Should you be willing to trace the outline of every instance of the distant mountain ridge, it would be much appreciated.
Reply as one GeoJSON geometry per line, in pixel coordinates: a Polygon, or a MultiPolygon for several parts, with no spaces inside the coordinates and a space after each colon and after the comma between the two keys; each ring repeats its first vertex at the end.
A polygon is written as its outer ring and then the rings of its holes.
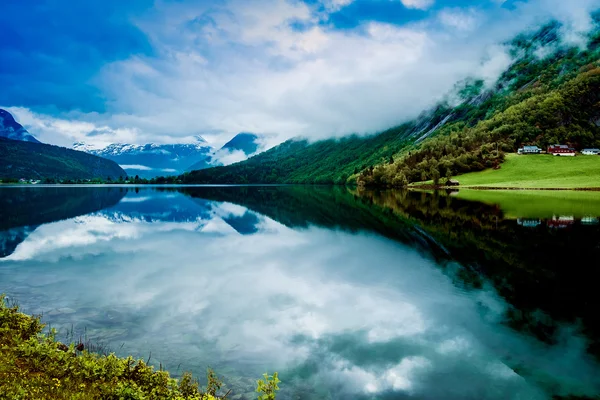
{"type": "Polygon", "coordinates": [[[93,179],[97,178],[104,179],[110,178],[115,180],[121,177],[125,178],[128,174],[114,162],[106,159],[83,152],[56,146],[35,142],[12,140],[0,136],[0,178],[33,179],[51,178],[61,180],[93,179]]]}
{"type": "Polygon", "coordinates": [[[186,169],[189,171],[200,170],[211,167],[224,165],[227,161],[228,165],[233,162],[240,161],[256,153],[259,149],[259,142],[260,136],[252,133],[242,132],[236,135],[218,150],[213,152],[210,157],[197,163],[191,165],[186,169]],[[228,161],[235,152],[243,152],[244,158],[233,161],[228,161]]]}
{"type": "Polygon", "coordinates": [[[126,172],[114,162],[100,157],[83,152],[56,146],[41,143],[27,132],[13,117],[9,112],[0,109],[0,178],[21,179],[40,179],[49,178],[59,180],[100,179],[116,179],[127,176],[126,172]]]}
{"type": "Polygon", "coordinates": [[[13,116],[6,110],[0,109],[0,136],[9,139],[36,143],[40,143],[37,139],[28,132],[23,126],[16,122],[13,116]]]}
{"type": "Polygon", "coordinates": [[[189,165],[195,164],[209,166],[208,159],[214,149],[200,136],[194,136],[194,143],[174,144],[158,144],[152,143],[140,145],[117,143],[98,149],[92,147],[83,142],[74,143],[72,148],[79,150],[114,161],[123,167],[129,175],[138,175],[145,178],[167,175],[174,175],[184,172],[189,165]]]}
{"type": "Polygon", "coordinates": [[[238,150],[243,151],[246,155],[250,155],[254,153],[258,150],[259,146],[257,142],[259,136],[255,134],[251,133],[242,132],[233,137],[233,138],[220,148],[222,150],[226,149],[231,151],[238,150]]]}

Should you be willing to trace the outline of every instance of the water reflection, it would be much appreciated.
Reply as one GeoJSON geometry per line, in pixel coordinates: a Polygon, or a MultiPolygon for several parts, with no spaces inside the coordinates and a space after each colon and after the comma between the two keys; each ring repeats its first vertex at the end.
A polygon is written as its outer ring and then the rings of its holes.
{"type": "MultiPolygon", "coordinates": [[[[279,370],[285,383],[284,398],[296,398],[545,399],[557,395],[597,395],[600,391],[597,357],[598,319],[592,268],[582,264],[587,257],[599,257],[599,227],[579,220],[566,230],[549,229],[546,223],[535,225],[504,218],[502,208],[440,195],[394,192],[352,192],[338,188],[214,188],[142,189],[126,191],[117,202],[51,223],[46,219],[0,262],[1,289],[15,297],[30,311],[43,312],[54,327],[83,329],[122,352],[148,357],[175,372],[185,370],[201,371],[209,364],[227,377],[236,398],[251,398],[253,379],[266,370],[279,370]]],[[[5,203],[14,194],[1,188],[0,196],[5,203]]]]}

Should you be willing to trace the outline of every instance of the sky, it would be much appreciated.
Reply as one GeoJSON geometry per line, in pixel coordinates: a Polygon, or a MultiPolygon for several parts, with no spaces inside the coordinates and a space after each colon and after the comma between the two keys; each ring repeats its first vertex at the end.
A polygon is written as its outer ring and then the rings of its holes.
{"type": "Polygon", "coordinates": [[[589,12],[600,7],[600,0],[344,0],[91,0],[77,3],[69,0],[2,0],[0,28],[0,104],[42,142],[68,146],[80,140],[98,148],[111,143],[173,143],[190,141],[198,134],[217,147],[241,131],[265,135],[267,148],[291,137],[301,136],[314,140],[356,133],[374,133],[414,117],[447,95],[457,81],[473,76],[492,82],[511,62],[502,43],[524,30],[532,29],[553,18],[563,21],[566,40],[577,41],[591,26],[589,12]]]}

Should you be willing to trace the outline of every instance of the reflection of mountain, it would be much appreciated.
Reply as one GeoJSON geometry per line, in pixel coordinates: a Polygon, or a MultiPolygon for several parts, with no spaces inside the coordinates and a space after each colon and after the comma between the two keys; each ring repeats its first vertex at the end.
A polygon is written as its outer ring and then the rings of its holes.
{"type": "Polygon", "coordinates": [[[201,230],[204,225],[215,218],[220,218],[240,234],[252,234],[258,231],[259,218],[256,214],[243,209],[238,215],[225,210],[219,210],[219,206],[210,201],[199,198],[195,198],[180,195],[178,190],[160,188],[156,190],[143,189],[135,191],[130,190],[120,203],[112,207],[102,210],[99,214],[112,221],[119,223],[142,222],[148,223],[165,222],[183,223],[187,222],[198,223],[198,230],[201,230]]]}
{"type": "Polygon", "coordinates": [[[25,240],[37,227],[37,226],[28,226],[9,229],[4,231],[0,231],[0,258],[6,257],[12,254],[16,250],[17,246],[25,240]]]}
{"type": "Polygon", "coordinates": [[[119,204],[113,206],[105,209],[100,212],[101,215],[115,222],[130,222],[134,221],[149,222],[193,222],[199,220],[211,219],[211,202],[198,199],[192,199],[177,195],[174,193],[162,191],[158,192],[142,188],[142,190],[134,191],[129,191],[119,204]]]}
{"type": "Polygon", "coordinates": [[[43,188],[31,187],[22,187],[0,188],[0,226],[2,230],[30,225],[39,225],[71,218],[103,209],[117,204],[127,193],[127,189],[116,187],[49,187],[43,188]]]}
{"type": "MultiPolygon", "coordinates": [[[[408,220],[388,217],[379,208],[375,208],[360,198],[352,195],[344,188],[336,187],[303,187],[299,186],[281,187],[270,187],[251,186],[247,187],[195,187],[181,188],[182,192],[192,197],[239,204],[292,228],[306,228],[312,225],[349,230],[353,232],[362,231],[373,231],[431,253],[444,255],[445,251],[437,246],[408,220]]],[[[477,203],[472,203],[475,210],[482,205],[477,203]]]]}
{"type": "Polygon", "coordinates": [[[291,227],[304,227],[312,225],[349,230],[370,230],[417,248],[435,258],[438,263],[450,266],[455,259],[464,267],[457,273],[458,284],[471,289],[478,289],[486,279],[495,285],[497,291],[514,307],[506,315],[507,323],[516,329],[528,332],[550,344],[558,340],[558,323],[581,320],[588,335],[592,340],[591,351],[600,357],[600,316],[597,312],[596,286],[594,260],[600,260],[600,226],[581,223],[572,224],[568,230],[551,229],[545,223],[538,226],[519,225],[515,220],[503,220],[501,210],[496,207],[446,196],[408,192],[357,192],[353,194],[339,188],[265,187],[221,188],[187,188],[182,191],[191,196],[235,203],[245,206],[291,227]],[[540,319],[540,311],[552,318],[540,319]]]}
{"type": "Polygon", "coordinates": [[[73,187],[55,187],[49,188],[27,187],[0,189],[0,257],[5,257],[13,253],[17,246],[26,239],[28,235],[36,229],[39,225],[75,217],[103,209],[114,205],[120,201],[126,193],[124,188],[73,187]]]}
{"type": "Polygon", "coordinates": [[[257,215],[251,212],[246,211],[242,216],[231,215],[223,218],[223,220],[236,230],[239,234],[252,234],[258,232],[258,227],[259,219],[257,215]]]}

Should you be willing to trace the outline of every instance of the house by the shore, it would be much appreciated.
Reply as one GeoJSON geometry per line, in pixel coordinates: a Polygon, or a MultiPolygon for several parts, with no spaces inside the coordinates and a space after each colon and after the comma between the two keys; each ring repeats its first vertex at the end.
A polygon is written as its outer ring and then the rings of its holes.
{"type": "Polygon", "coordinates": [[[518,149],[518,154],[540,154],[542,151],[542,149],[536,146],[522,146],[524,147],[518,149]]]}
{"type": "Polygon", "coordinates": [[[555,144],[556,145],[549,146],[547,152],[549,154],[551,154],[555,156],[573,156],[577,155],[575,149],[568,146],[567,145],[555,144]]]}
{"type": "Polygon", "coordinates": [[[583,149],[581,152],[581,154],[586,155],[600,155],[600,149],[594,148],[590,148],[586,149],[583,149]]]}

